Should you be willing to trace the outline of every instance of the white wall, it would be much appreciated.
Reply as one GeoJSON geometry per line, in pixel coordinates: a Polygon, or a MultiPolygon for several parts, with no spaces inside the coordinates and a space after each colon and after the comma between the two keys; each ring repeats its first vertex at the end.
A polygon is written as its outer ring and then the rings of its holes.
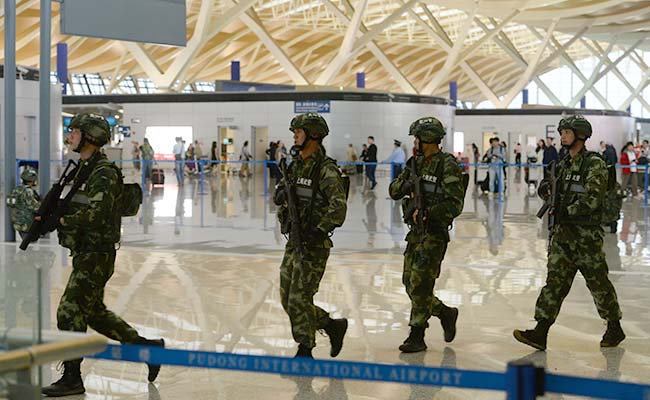
{"type": "MultiPolygon", "coordinates": [[[[147,126],[193,126],[194,138],[202,142],[204,152],[208,154],[212,141],[218,140],[218,126],[236,126],[235,148],[238,155],[244,140],[251,140],[251,126],[267,126],[269,130],[269,140],[276,141],[281,140],[290,147],[292,136],[288,128],[291,119],[294,115],[294,101],[263,102],[168,103],[124,103],[124,125],[131,125],[132,137],[123,142],[129,146],[132,139],[142,143],[147,126]]],[[[393,140],[397,139],[406,143],[409,150],[412,146],[408,136],[408,128],[415,119],[431,115],[439,118],[451,133],[454,108],[445,105],[402,103],[331,101],[331,113],[323,115],[330,128],[330,134],[323,143],[330,156],[345,161],[348,143],[353,143],[360,154],[361,146],[369,135],[375,136],[378,152],[378,158],[382,160],[388,157],[393,148],[393,140]]],[[[154,149],[161,152],[170,153],[174,143],[169,143],[168,149],[154,149]]]]}
{"type": "MultiPolygon", "coordinates": [[[[39,159],[39,82],[18,80],[16,84],[16,132],[16,156],[20,159],[39,159]]],[[[51,85],[50,134],[51,146],[50,159],[62,159],[62,110],[61,89],[60,85],[51,85]]],[[[0,124],[0,148],[4,166],[4,116],[2,116],[0,124]]],[[[4,111],[4,81],[0,78],[0,104],[4,111]]],[[[57,168],[50,168],[54,177],[59,173],[57,168]]]]}
{"type": "MultiPolygon", "coordinates": [[[[536,115],[532,114],[518,115],[456,115],[456,130],[464,132],[465,144],[476,143],[481,148],[483,132],[496,132],[501,140],[507,140],[509,131],[513,143],[508,143],[508,151],[510,155],[510,162],[514,161],[512,154],[514,150],[515,139],[520,133],[524,142],[522,144],[522,151],[525,155],[526,149],[525,144],[526,136],[535,136],[539,139],[546,137],[547,125],[552,125],[552,131],[556,146],[559,150],[560,145],[557,130],[557,124],[562,117],[560,113],[556,115],[536,115]]],[[[635,119],[627,116],[584,115],[590,122],[593,128],[593,135],[587,142],[587,149],[594,151],[600,151],[600,140],[613,144],[618,153],[626,142],[632,140],[635,130],[635,119]]]]}

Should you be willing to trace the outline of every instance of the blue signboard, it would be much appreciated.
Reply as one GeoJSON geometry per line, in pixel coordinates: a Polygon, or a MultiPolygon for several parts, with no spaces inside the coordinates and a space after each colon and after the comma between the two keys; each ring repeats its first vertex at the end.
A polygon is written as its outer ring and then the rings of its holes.
{"type": "Polygon", "coordinates": [[[301,114],[309,112],[324,113],[330,113],[330,101],[314,100],[307,101],[294,101],[294,113],[301,114]]]}
{"type": "MultiPolygon", "coordinates": [[[[117,125],[117,121],[115,117],[107,116],[108,117],[104,117],[111,127],[117,125]]],[[[72,119],[72,117],[64,117],[63,120],[63,126],[67,128],[69,126],[72,119]]]]}

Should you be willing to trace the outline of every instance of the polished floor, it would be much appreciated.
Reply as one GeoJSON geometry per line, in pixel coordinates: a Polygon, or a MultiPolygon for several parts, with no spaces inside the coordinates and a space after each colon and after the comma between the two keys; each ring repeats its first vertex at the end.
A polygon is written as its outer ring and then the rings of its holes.
{"type": "MultiPolygon", "coordinates": [[[[512,339],[512,329],[531,326],[535,299],[545,279],[546,227],[534,216],[541,204],[521,181],[521,172],[509,172],[508,194],[502,199],[479,195],[470,186],[463,215],[457,219],[435,293],[447,303],[460,308],[457,339],[446,346],[437,320],[427,331],[428,352],[409,356],[400,355],[397,347],[408,333],[409,300],[400,281],[406,228],[402,222],[400,204],[387,199],[388,178],[382,177],[375,191],[368,191],[361,177],[353,175],[347,222],[333,235],[335,246],[315,301],[336,316],[349,317],[350,327],[340,359],[503,371],[508,361],[526,357],[556,373],[650,383],[650,250],[648,246],[649,213],[639,200],[626,200],[618,234],[607,234],[605,245],[610,271],[624,314],[623,326],[628,338],[619,348],[603,351],[597,346],[604,330],[583,279],[579,275],[549,336],[549,351],[536,353],[512,339]]],[[[295,352],[288,321],[279,302],[279,266],[285,241],[276,224],[275,209],[264,192],[264,178],[207,177],[202,188],[198,179],[190,178],[179,188],[170,172],[165,187],[155,187],[146,198],[140,215],[123,220],[123,242],[118,254],[115,272],[106,289],[106,304],[135,326],[144,336],[163,337],[172,348],[290,356],[295,352]]],[[[154,386],[146,384],[146,367],[137,364],[86,360],[83,365],[87,395],[71,398],[102,399],[504,399],[504,393],[369,382],[287,378],[279,376],[171,367],[164,367],[154,386]]],[[[50,323],[53,329],[56,306],[65,285],[71,261],[52,239],[42,241],[25,254],[17,254],[13,244],[4,244],[2,266],[6,275],[5,304],[4,322],[31,326],[33,282],[30,268],[17,268],[20,263],[44,265],[50,323]],[[10,307],[6,299],[20,299],[10,307]]],[[[329,358],[328,337],[318,336],[315,357],[329,358]]],[[[572,398],[550,395],[546,398],[572,398]]]]}

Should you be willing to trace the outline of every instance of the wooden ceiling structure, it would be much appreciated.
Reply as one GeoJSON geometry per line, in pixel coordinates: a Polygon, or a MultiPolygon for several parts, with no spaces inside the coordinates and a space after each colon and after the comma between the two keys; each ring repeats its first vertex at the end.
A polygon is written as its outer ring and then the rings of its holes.
{"type": "MultiPolygon", "coordinates": [[[[594,84],[607,73],[619,71],[616,66],[624,58],[632,59],[644,72],[649,70],[639,51],[650,50],[650,1],[596,0],[240,0],[187,0],[188,45],[183,48],[61,35],[59,27],[59,3],[53,3],[52,51],[55,58],[57,43],[67,42],[70,73],[98,73],[111,80],[107,92],[119,92],[119,82],[128,76],[150,78],[161,92],[180,91],[193,82],[230,79],[230,61],[241,61],[241,80],[246,81],[314,87],[354,88],[356,83],[356,72],[365,72],[367,89],[448,97],[448,81],[458,81],[459,98],[476,103],[487,99],[498,107],[506,107],[533,80],[555,105],[564,105],[538,76],[565,64],[584,82],[583,94],[591,90],[601,101],[605,98],[594,89],[594,84]],[[593,56],[599,60],[597,72],[587,77],[577,69],[574,61],[593,56]]],[[[18,0],[17,5],[17,63],[37,68],[39,60],[39,0],[18,0]]],[[[634,86],[623,80],[635,100],[650,81],[647,71],[642,83],[634,86]]]]}

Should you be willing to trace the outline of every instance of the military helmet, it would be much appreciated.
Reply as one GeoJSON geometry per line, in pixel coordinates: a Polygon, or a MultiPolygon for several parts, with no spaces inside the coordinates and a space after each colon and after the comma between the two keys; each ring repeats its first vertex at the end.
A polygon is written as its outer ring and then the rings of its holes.
{"type": "Polygon", "coordinates": [[[107,121],[101,116],[93,114],[83,113],[81,114],[77,114],[71,121],[69,127],[71,129],[80,129],[87,141],[98,146],[102,146],[109,142],[111,138],[110,127],[107,121]]]}
{"type": "Polygon", "coordinates": [[[576,115],[570,118],[570,127],[574,132],[576,134],[583,134],[587,138],[592,137],[592,127],[589,121],[581,115],[576,115]]]}
{"type": "Polygon", "coordinates": [[[21,180],[27,182],[35,182],[38,178],[38,173],[34,168],[30,167],[26,167],[22,172],[20,176],[21,180]]]}
{"type": "Polygon", "coordinates": [[[302,121],[303,115],[298,115],[291,120],[289,130],[292,132],[296,131],[294,130],[302,128],[302,121]]]}
{"type": "Polygon", "coordinates": [[[562,134],[561,133],[562,129],[571,129],[571,124],[570,126],[569,119],[571,117],[566,117],[568,118],[563,118],[559,121],[557,129],[558,133],[562,134]]]}
{"type": "Polygon", "coordinates": [[[329,131],[328,125],[323,117],[317,113],[312,112],[301,115],[300,124],[297,128],[301,128],[309,135],[316,134],[320,140],[328,135],[329,131]]]}
{"type": "Polygon", "coordinates": [[[415,136],[424,143],[433,143],[442,139],[446,133],[445,129],[440,121],[434,117],[425,117],[417,120],[412,123],[409,129],[409,136],[415,136]]]}

